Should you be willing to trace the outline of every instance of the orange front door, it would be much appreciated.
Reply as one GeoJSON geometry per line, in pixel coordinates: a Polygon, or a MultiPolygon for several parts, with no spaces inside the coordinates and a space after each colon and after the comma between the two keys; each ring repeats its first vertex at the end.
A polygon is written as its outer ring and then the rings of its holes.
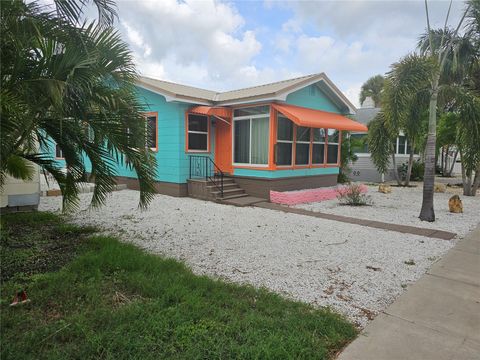
{"type": "Polygon", "coordinates": [[[232,172],[232,137],[231,118],[228,123],[217,118],[215,125],[215,162],[217,165],[223,172],[231,174],[232,172]]]}

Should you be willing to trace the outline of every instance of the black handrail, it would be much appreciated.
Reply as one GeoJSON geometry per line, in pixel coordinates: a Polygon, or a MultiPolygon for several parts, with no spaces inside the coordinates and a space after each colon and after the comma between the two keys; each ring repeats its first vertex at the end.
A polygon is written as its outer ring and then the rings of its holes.
{"type": "Polygon", "coordinates": [[[207,156],[195,155],[189,155],[189,162],[190,165],[189,176],[190,179],[199,178],[203,178],[207,181],[211,181],[215,187],[219,190],[222,198],[224,194],[224,174],[211,158],[207,156]]]}

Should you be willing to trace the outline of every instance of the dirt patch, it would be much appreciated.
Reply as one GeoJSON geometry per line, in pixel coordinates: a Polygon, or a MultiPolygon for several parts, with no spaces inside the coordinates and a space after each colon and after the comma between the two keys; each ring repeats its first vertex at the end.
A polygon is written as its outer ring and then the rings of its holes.
{"type": "Polygon", "coordinates": [[[2,216],[1,236],[0,243],[1,281],[5,282],[16,276],[20,279],[24,276],[30,276],[35,274],[49,272],[57,270],[73,259],[78,252],[79,248],[85,240],[86,236],[98,230],[93,227],[86,227],[82,228],[75,225],[65,224],[62,218],[51,214],[38,218],[38,215],[33,222],[34,213],[24,213],[22,214],[10,214],[2,216]]]}

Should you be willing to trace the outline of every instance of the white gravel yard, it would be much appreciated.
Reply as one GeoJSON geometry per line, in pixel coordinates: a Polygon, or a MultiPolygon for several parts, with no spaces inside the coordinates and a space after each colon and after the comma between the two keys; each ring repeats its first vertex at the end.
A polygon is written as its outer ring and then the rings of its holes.
{"type": "Polygon", "coordinates": [[[368,186],[368,194],[373,202],[371,206],[354,207],[350,206],[340,205],[338,199],[312,203],[297,205],[293,207],[319,212],[353,217],[362,219],[373,220],[391,223],[443,230],[456,233],[458,238],[462,238],[476,227],[480,221],[480,196],[470,197],[459,195],[463,203],[464,213],[449,213],[448,200],[453,194],[452,192],[438,193],[434,193],[434,206],[436,217],[436,221],[431,223],[422,221],[418,218],[420,212],[422,200],[422,189],[421,184],[419,186],[407,188],[401,187],[392,187],[392,193],[386,194],[378,192],[378,186],[368,186]]]}
{"type": "MultiPolygon", "coordinates": [[[[265,287],[290,297],[317,305],[332,307],[363,327],[371,317],[383,309],[402,293],[408,284],[416,280],[438,259],[453,246],[454,242],[392,232],[306,216],[250,207],[242,208],[202,201],[189,198],[177,198],[158,195],[145,212],[137,210],[138,192],[127,190],[113,193],[105,206],[97,210],[82,210],[72,215],[72,221],[82,224],[95,224],[118,235],[125,241],[134,243],[149,251],[185,261],[198,274],[205,274],[240,283],[248,283],[258,287],[265,287]]],[[[41,197],[40,210],[58,211],[61,203],[61,197],[41,197]]],[[[81,209],[87,209],[91,194],[81,194],[81,209]]]]}

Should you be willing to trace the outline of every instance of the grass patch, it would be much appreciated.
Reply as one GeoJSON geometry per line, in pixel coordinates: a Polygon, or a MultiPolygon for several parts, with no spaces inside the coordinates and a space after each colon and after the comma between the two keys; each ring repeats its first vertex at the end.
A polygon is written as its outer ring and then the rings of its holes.
{"type": "Polygon", "coordinates": [[[45,272],[58,270],[74,258],[80,245],[86,241],[86,236],[97,231],[95,227],[82,227],[66,223],[60,216],[46,212],[37,212],[35,213],[22,213],[1,215],[1,224],[0,254],[1,270],[1,282],[9,280],[14,276],[18,282],[22,278],[45,272]]]}
{"type": "Polygon", "coordinates": [[[11,276],[1,286],[1,359],[64,359],[68,358],[143,359],[178,358],[182,359],[251,358],[280,359],[296,358],[329,359],[356,335],[356,329],[342,317],[326,309],[316,309],[303,303],[287,300],[273,293],[248,286],[240,286],[195,275],[180,262],[148,254],[131,245],[121,243],[114,238],[102,236],[86,237],[93,229],[64,226],[60,218],[44,213],[28,214],[24,222],[20,221],[17,214],[2,218],[2,258],[17,259],[6,264],[20,263],[33,257],[38,258],[40,250],[47,259],[57,259],[52,243],[58,241],[63,244],[69,240],[77,243],[60,251],[68,260],[61,269],[58,260],[54,266],[40,267],[31,272],[25,271],[22,277],[11,276]],[[7,306],[14,293],[24,287],[32,302],[15,308],[7,306]],[[7,246],[3,246],[4,233],[8,238],[7,246]],[[23,224],[23,231],[15,232],[19,224],[23,224]],[[28,243],[29,247],[20,247],[21,243],[28,243]]]}

